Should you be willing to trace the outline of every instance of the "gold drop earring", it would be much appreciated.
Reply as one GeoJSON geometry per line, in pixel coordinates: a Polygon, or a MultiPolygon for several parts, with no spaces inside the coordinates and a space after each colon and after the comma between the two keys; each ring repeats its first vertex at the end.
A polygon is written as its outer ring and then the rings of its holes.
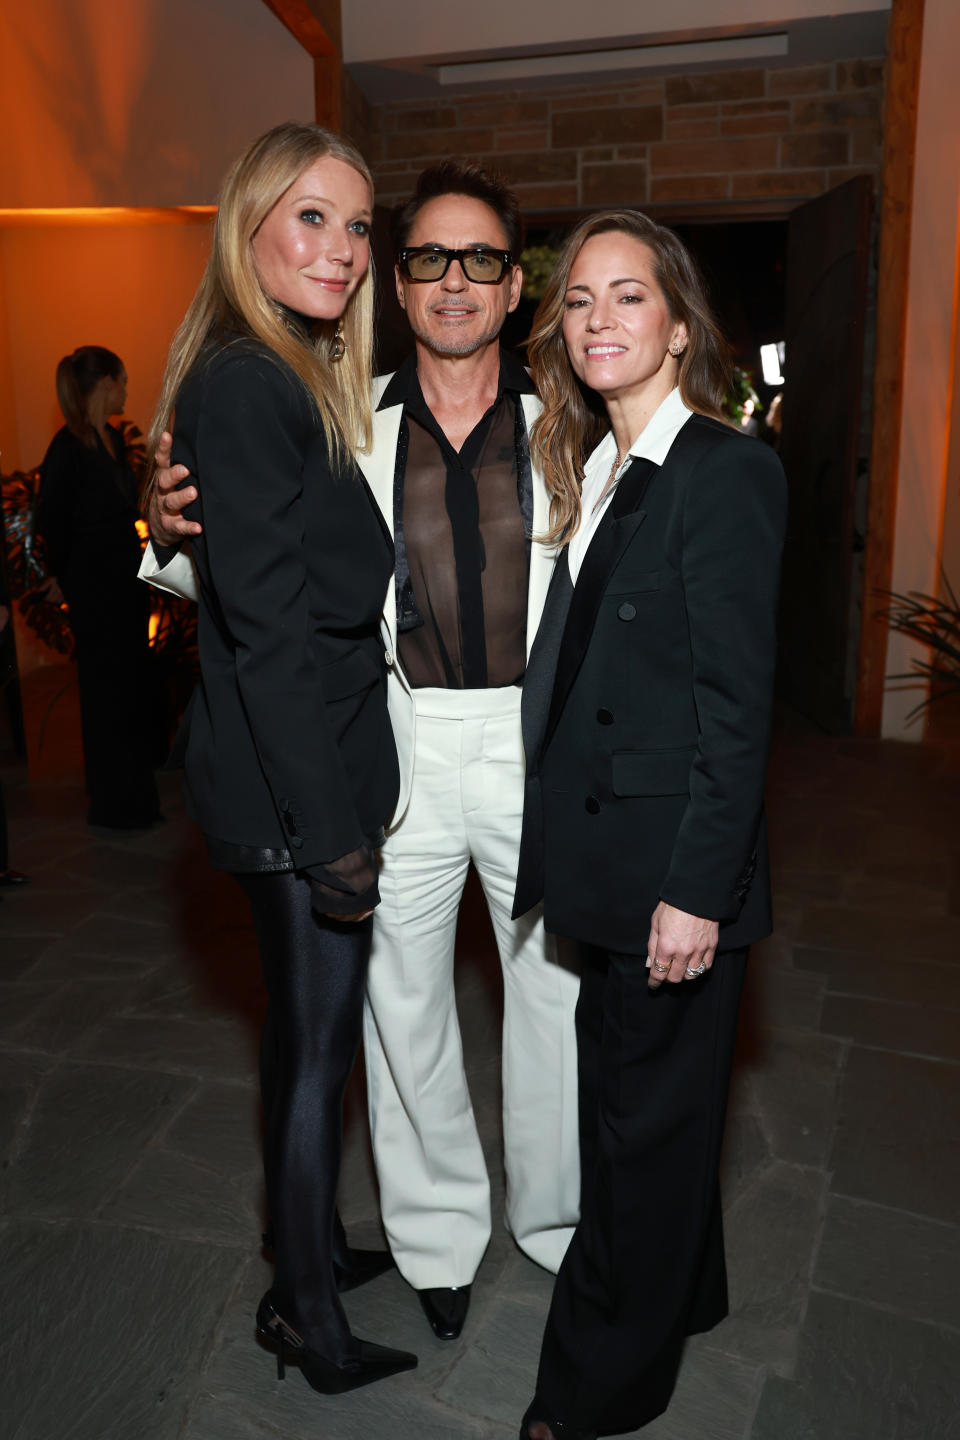
{"type": "Polygon", "coordinates": [[[330,357],[331,361],[336,362],[342,359],[346,352],[346,343],[343,337],[343,332],[344,326],[342,316],[337,323],[334,335],[331,342],[330,349],[330,357]]]}

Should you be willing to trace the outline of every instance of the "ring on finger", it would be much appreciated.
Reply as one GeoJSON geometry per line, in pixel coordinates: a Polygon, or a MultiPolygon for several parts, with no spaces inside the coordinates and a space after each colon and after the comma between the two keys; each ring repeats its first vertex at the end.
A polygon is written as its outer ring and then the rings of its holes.
{"type": "Polygon", "coordinates": [[[697,967],[686,966],[685,975],[688,979],[698,978],[704,974],[707,968],[706,961],[702,960],[697,967]]]}
{"type": "Polygon", "coordinates": [[[654,967],[657,972],[661,974],[667,973],[671,967],[669,962],[665,962],[658,960],[654,960],[654,967]]]}

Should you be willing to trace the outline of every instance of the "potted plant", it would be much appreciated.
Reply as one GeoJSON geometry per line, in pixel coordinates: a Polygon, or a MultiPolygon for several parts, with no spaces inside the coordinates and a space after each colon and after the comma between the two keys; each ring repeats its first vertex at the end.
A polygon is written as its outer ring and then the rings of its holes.
{"type": "Polygon", "coordinates": [[[922,678],[929,682],[929,692],[908,715],[907,720],[912,719],[935,701],[951,694],[960,694],[960,606],[945,574],[943,578],[943,598],[916,592],[901,594],[892,591],[884,592],[890,603],[881,613],[892,629],[927,648],[927,658],[913,658],[910,672],[887,676],[889,680],[916,680],[922,678]]]}

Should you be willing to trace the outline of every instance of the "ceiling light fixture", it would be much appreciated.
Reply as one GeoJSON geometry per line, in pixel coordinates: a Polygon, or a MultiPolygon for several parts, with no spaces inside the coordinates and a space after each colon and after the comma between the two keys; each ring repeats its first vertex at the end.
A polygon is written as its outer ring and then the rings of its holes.
{"type": "Polygon", "coordinates": [[[433,67],[437,80],[442,85],[543,78],[604,72],[717,63],[784,57],[788,54],[789,42],[787,33],[777,33],[760,35],[595,51],[575,52],[448,64],[433,67]]]}

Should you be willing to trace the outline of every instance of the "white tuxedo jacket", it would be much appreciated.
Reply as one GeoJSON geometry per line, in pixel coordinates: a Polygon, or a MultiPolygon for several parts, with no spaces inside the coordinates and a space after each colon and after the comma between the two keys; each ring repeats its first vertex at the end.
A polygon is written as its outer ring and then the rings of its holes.
{"type": "MultiPolygon", "coordinates": [[[[408,807],[413,780],[416,719],[414,695],[397,659],[397,629],[395,585],[392,576],[385,597],[381,627],[388,669],[388,704],[400,765],[400,795],[391,828],[399,823],[408,807]]],[[[375,409],[392,375],[378,376],[373,383],[374,422],[372,447],[368,454],[356,453],[357,460],[392,535],[394,530],[394,482],[397,444],[403,409],[402,403],[379,411],[375,409]]],[[[153,585],[187,599],[196,600],[196,585],[188,551],[185,547],[163,568],[158,565],[152,546],[148,546],[138,575],[153,585]]],[[[536,541],[531,545],[526,636],[527,656],[537,631],[555,559],[555,551],[536,541]]],[[[532,469],[533,491],[533,536],[544,534],[548,526],[549,503],[542,477],[535,465],[532,469]]],[[[528,433],[540,412],[541,402],[533,393],[519,396],[528,433]]],[[[521,747],[519,725],[517,743],[521,747]]]]}

